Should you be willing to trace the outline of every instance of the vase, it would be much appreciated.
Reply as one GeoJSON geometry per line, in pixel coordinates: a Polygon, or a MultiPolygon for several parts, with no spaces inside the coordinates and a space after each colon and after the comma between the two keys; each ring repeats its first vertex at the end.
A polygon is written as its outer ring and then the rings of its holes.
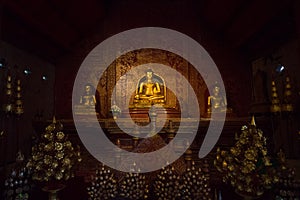
{"type": "Polygon", "coordinates": [[[58,200],[57,193],[66,187],[64,184],[60,183],[48,183],[50,184],[45,184],[42,188],[42,190],[48,193],[48,200],[58,200]]]}
{"type": "Polygon", "coordinates": [[[113,115],[113,119],[117,119],[119,117],[120,113],[118,112],[113,112],[112,115],[113,115]]]}

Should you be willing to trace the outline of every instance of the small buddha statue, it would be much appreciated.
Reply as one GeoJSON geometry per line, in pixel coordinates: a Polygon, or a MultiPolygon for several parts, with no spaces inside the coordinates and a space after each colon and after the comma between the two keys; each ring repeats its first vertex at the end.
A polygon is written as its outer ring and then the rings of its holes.
{"type": "Polygon", "coordinates": [[[162,90],[160,85],[161,83],[157,80],[153,78],[154,74],[152,70],[150,69],[149,68],[146,72],[146,76],[143,78],[141,80],[138,85],[138,89],[137,87],[135,98],[134,96],[135,103],[142,102],[144,102],[141,104],[150,104],[160,102],[160,103],[165,102],[165,98],[164,91],[162,90]]]}
{"type": "Polygon", "coordinates": [[[96,104],[96,100],[95,96],[92,91],[92,86],[90,84],[86,84],[88,85],[85,85],[85,90],[84,94],[80,96],[80,103],[81,105],[90,106],[94,106],[96,104]]]}
{"type": "Polygon", "coordinates": [[[217,83],[216,83],[213,88],[213,94],[208,97],[208,104],[207,112],[210,113],[214,111],[215,112],[226,112],[227,110],[227,102],[226,97],[225,97],[221,94],[220,87],[217,83]]]}
{"type": "Polygon", "coordinates": [[[80,97],[79,104],[74,105],[74,113],[78,115],[92,115],[96,113],[98,116],[96,101],[94,88],[90,84],[86,84],[84,87],[84,91],[83,93],[80,97]]]}

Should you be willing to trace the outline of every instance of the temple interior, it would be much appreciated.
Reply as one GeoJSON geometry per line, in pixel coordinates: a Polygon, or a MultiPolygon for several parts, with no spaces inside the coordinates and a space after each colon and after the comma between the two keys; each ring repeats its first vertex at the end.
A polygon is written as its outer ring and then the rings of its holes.
{"type": "Polygon", "coordinates": [[[300,198],[300,0],[255,0],[251,1],[183,0],[87,0],[83,1],[35,0],[5,0],[0,3],[0,199],[47,199],[51,200],[124,199],[176,200],[191,199],[231,200],[250,199],[273,200],[295,200],[300,198]]]}

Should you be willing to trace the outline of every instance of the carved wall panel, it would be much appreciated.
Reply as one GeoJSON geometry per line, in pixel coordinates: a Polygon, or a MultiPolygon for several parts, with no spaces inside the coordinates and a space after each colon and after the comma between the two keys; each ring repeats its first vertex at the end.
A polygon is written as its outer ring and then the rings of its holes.
{"type": "MultiPolygon", "coordinates": [[[[99,96],[100,110],[101,116],[108,117],[111,104],[111,98],[114,94],[116,98],[116,104],[122,109],[126,108],[126,100],[129,100],[129,105],[133,104],[134,96],[136,94],[128,91],[137,88],[137,80],[144,76],[145,73],[136,72],[128,73],[132,68],[146,64],[149,66],[157,64],[161,64],[174,69],[181,74],[174,78],[167,84],[171,84],[176,87],[176,92],[182,95],[185,99],[180,99],[187,104],[180,105],[184,107],[190,103],[189,97],[191,92],[179,84],[181,79],[185,79],[190,83],[194,90],[200,103],[200,110],[204,111],[205,103],[205,92],[207,88],[201,76],[188,61],[173,53],[158,49],[139,49],[125,54],[116,59],[106,70],[102,77],[98,77],[99,81],[97,89],[99,96]],[[120,83],[120,87],[113,94],[113,90],[117,82],[120,83]]],[[[173,92],[169,90],[166,84],[167,89],[166,92],[166,107],[174,108],[180,110],[177,98],[173,92]]],[[[169,75],[167,70],[162,70],[158,75],[163,78],[169,75]]],[[[191,113],[185,113],[186,117],[193,115],[193,111],[188,111],[191,113]]]]}

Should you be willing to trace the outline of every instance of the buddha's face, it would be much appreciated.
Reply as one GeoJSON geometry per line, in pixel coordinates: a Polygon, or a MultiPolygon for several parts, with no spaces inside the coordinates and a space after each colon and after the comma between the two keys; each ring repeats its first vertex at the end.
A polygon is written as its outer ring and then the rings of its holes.
{"type": "Polygon", "coordinates": [[[150,70],[149,73],[148,71],[146,75],[148,79],[152,79],[153,74],[150,70]]]}
{"type": "Polygon", "coordinates": [[[214,96],[218,96],[220,91],[220,87],[216,86],[214,88],[213,94],[214,92],[214,96]]]}
{"type": "Polygon", "coordinates": [[[91,90],[91,86],[87,85],[86,87],[85,85],[85,90],[87,94],[89,94],[91,90]]]}

